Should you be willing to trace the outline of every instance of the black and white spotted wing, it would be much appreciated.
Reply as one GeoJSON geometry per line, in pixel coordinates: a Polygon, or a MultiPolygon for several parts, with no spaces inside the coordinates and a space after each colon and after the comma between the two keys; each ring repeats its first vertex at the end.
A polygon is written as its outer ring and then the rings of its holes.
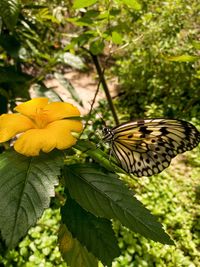
{"type": "Polygon", "coordinates": [[[112,153],[120,163],[122,168],[129,173],[132,173],[136,176],[150,176],[159,173],[169,166],[172,158],[178,154],[192,149],[197,146],[200,141],[200,134],[196,128],[191,124],[182,120],[162,119],[145,119],[122,124],[112,129],[104,128],[103,132],[104,136],[103,140],[110,143],[112,153]]]}

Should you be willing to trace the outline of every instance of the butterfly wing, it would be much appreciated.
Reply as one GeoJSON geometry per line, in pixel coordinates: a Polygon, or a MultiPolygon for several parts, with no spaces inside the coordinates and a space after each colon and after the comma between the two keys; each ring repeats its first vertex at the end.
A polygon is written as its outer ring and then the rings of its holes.
{"type": "Polygon", "coordinates": [[[191,124],[187,122],[179,120],[161,119],[149,119],[145,120],[141,120],[123,124],[112,129],[113,135],[111,143],[111,151],[121,164],[122,168],[126,170],[127,172],[132,173],[136,176],[150,176],[159,173],[169,166],[172,158],[179,154],[192,149],[197,146],[200,141],[200,134],[196,128],[191,124]]]}

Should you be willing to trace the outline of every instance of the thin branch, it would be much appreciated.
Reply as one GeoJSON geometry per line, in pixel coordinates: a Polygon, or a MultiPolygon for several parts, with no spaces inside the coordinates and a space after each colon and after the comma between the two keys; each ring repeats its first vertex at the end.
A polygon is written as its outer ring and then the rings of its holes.
{"type": "Polygon", "coordinates": [[[113,103],[112,98],[109,91],[105,78],[104,74],[102,70],[97,56],[92,54],[91,55],[96,68],[98,74],[103,87],[104,91],[106,95],[107,100],[114,118],[116,126],[117,125],[119,125],[119,120],[113,103]]]}
{"type": "Polygon", "coordinates": [[[111,111],[116,125],[119,125],[119,120],[113,103],[112,98],[109,91],[108,86],[105,79],[104,72],[101,67],[98,59],[97,55],[92,54],[91,51],[90,51],[84,47],[81,48],[85,50],[86,51],[90,54],[94,63],[96,70],[98,74],[100,83],[102,84],[104,91],[106,95],[107,100],[111,111]]]}
{"type": "Polygon", "coordinates": [[[80,138],[87,127],[89,122],[89,119],[93,109],[94,103],[95,105],[96,98],[98,94],[100,88],[101,80],[99,80],[95,94],[91,104],[90,109],[88,115],[88,119],[87,117],[86,123],[83,130],[80,135],[79,138],[80,138]]]}

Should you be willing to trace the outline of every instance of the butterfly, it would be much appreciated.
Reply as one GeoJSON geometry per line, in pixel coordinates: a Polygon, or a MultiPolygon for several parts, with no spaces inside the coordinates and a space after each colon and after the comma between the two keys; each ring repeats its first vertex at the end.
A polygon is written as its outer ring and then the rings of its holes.
{"type": "Polygon", "coordinates": [[[192,149],[197,146],[200,141],[200,132],[190,123],[182,120],[166,119],[146,119],[128,122],[127,122],[113,128],[103,127],[103,141],[110,143],[111,152],[118,161],[123,169],[127,172],[139,177],[144,176],[150,176],[161,172],[170,165],[171,161],[176,155],[192,149]]]}

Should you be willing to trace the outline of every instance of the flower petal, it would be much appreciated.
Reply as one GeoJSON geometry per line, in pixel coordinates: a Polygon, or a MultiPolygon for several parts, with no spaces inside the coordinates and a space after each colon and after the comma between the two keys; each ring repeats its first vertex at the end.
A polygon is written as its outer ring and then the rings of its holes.
{"type": "Polygon", "coordinates": [[[4,142],[7,141],[13,137],[17,134],[28,130],[32,128],[35,128],[34,125],[30,119],[20,114],[4,114],[0,116],[0,142],[4,142]]]}
{"type": "Polygon", "coordinates": [[[21,135],[15,143],[14,146],[15,150],[20,153],[27,156],[35,156],[39,155],[40,150],[45,152],[49,152],[55,148],[62,150],[68,148],[72,146],[76,143],[76,138],[72,136],[71,132],[75,131],[76,132],[80,132],[82,129],[82,123],[78,121],[72,120],[58,120],[60,121],[55,121],[49,124],[46,128],[40,129],[33,129],[29,130],[21,135]]]}
{"type": "Polygon", "coordinates": [[[48,118],[48,122],[52,122],[56,120],[60,120],[64,118],[76,116],[80,116],[80,112],[79,112],[78,108],[77,108],[73,105],[69,103],[59,102],[52,102],[45,106],[44,111],[46,115],[47,113],[48,118]]]}
{"type": "Polygon", "coordinates": [[[38,109],[44,108],[48,103],[48,98],[35,98],[33,99],[18,105],[15,109],[16,111],[26,116],[32,117],[33,116],[36,114],[38,109]]]}

